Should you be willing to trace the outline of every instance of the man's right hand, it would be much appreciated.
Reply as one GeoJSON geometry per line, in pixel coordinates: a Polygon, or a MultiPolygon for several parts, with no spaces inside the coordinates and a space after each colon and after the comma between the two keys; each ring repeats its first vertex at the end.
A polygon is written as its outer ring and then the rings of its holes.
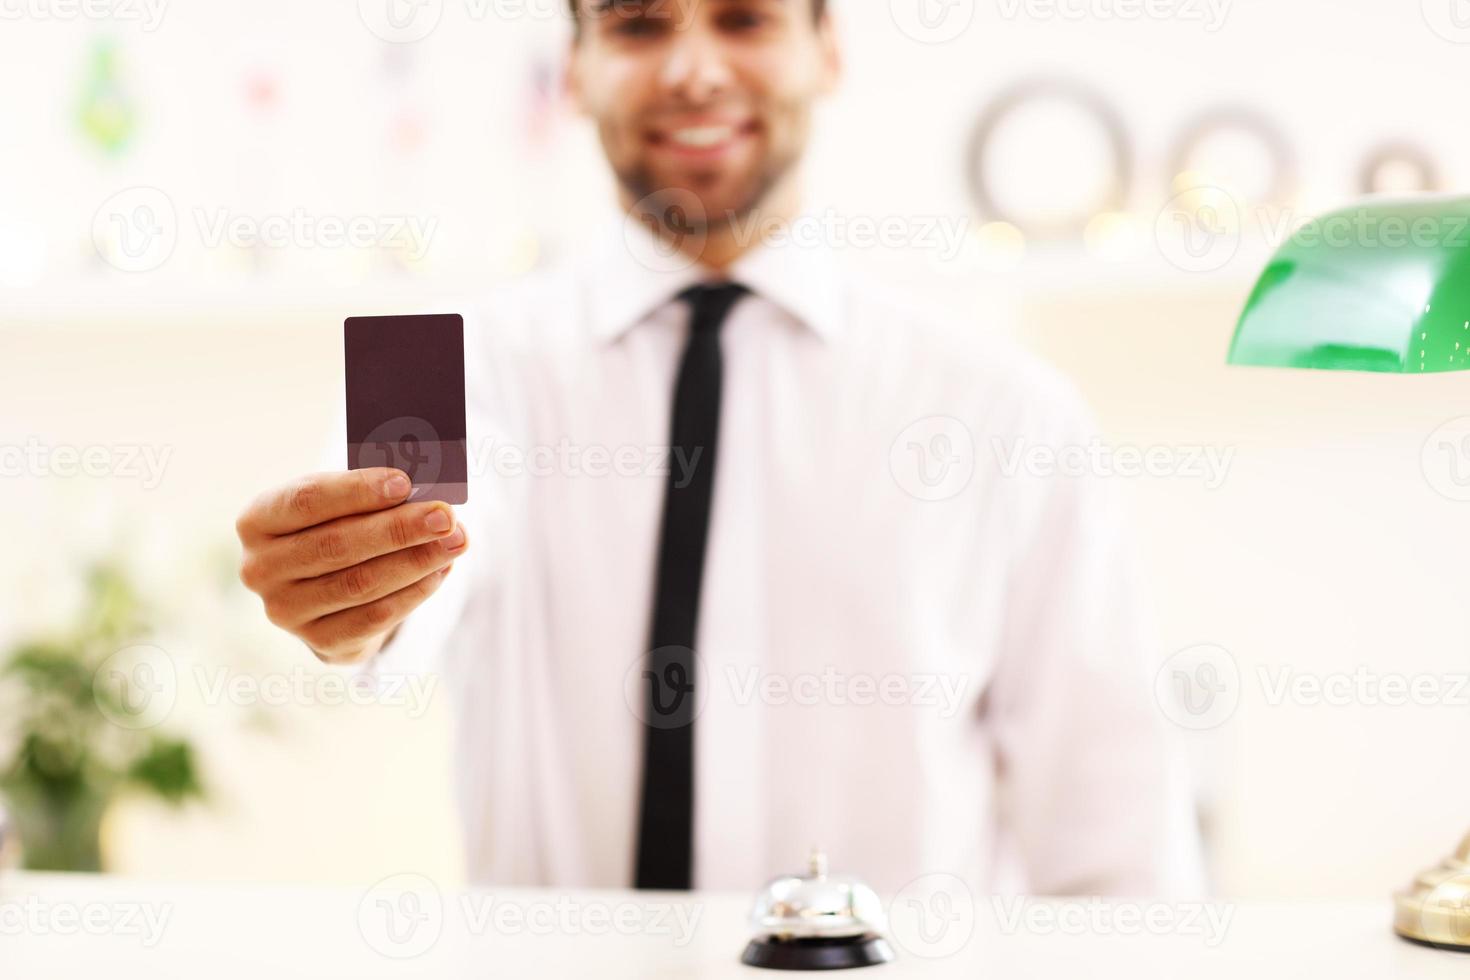
{"type": "Polygon", "coordinates": [[[408,477],[396,469],[378,468],[312,475],[261,495],[238,517],[236,528],[243,547],[240,577],[245,586],[262,598],[269,621],[302,639],[324,662],[352,664],[376,653],[400,622],[440,586],[455,560],[468,546],[449,505],[439,502],[404,504],[411,490],[408,477]]]}

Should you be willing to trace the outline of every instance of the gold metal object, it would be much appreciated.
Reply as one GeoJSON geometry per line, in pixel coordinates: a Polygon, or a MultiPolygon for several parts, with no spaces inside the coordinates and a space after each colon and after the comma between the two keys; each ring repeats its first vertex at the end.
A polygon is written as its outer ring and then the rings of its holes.
{"type": "Polygon", "coordinates": [[[1455,854],[1447,858],[1439,865],[1421,873],[1407,891],[1397,894],[1395,902],[1395,931],[1404,939],[1438,948],[1470,952],[1470,836],[1466,837],[1455,854]]]}

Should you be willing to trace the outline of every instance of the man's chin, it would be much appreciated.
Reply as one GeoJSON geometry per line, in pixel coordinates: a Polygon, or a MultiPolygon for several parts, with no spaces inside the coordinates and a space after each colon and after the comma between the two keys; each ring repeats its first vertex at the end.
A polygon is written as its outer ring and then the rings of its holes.
{"type": "Polygon", "coordinates": [[[715,226],[726,223],[733,217],[742,216],[758,208],[760,196],[749,193],[714,192],[685,184],[667,184],[652,193],[653,201],[664,205],[678,205],[687,212],[690,223],[715,226]]]}
{"type": "Polygon", "coordinates": [[[628,175],[622,181],[625,190],[633,201],[646,208],[662,210],[669,207],[677,207],[685,212],[690,223],[716,225],[747,216],[757,210],[775,182],[747,177],[725,178],[718,175],[658,174],[645,171],[628,175]]]}

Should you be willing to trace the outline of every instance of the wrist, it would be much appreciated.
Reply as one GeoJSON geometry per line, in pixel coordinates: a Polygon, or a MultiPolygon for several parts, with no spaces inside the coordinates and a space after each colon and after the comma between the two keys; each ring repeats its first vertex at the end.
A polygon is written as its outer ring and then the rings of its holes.
{"type": "Polygon", "coordinates": [[[359,647],[325,651],[316,648],[310,644],[306,644],[316,658],[324,664],[336,667],[359,666],[376,657],[386,645],[396,631],[395,629],[372,638],[359,647]]]}

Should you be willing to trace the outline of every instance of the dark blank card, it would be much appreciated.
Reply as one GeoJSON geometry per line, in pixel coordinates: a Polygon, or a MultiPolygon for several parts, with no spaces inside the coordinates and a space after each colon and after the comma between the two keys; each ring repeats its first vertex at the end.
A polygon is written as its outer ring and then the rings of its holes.
{"type": "Polygon", "coordinates": [[[409,500],[464,504],[468,497],[463,321],[459,314],[436,315],[351,317],[344,323],[348,460],[349,469],[396,467],[409,474],[414,488],[409,500]]]}

